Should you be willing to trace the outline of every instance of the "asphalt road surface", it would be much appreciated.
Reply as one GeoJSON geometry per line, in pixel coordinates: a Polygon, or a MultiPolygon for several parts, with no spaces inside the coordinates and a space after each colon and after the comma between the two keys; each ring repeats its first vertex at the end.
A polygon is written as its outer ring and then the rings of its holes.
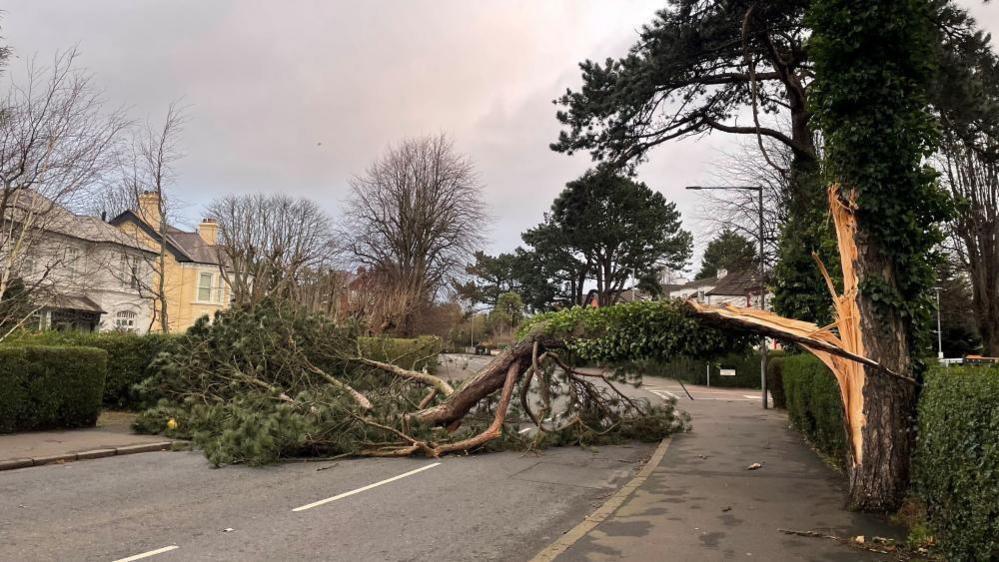
{"type": "MultiPolygon", "coordinates": [[[[0,561],[69,560],[91,561],[298,560],[402,561],[409,560],[527,560],[580,521],[635,474],[655,447],[649,443],[595,448],[562,448],[527,454],[514,452],[429,459],[363,459],[285,464],[259,468],[237,466],[213,469],[198,452],[158,452],[0,472],[0,561]]],[[[685,395],[676,382],[648,377],[643,388],[623,387],[628,394],[656,400],[685,395]]],[[[745,391],[691,389],[697,398],[736,401],[757,400],[745,391]]],[[[482,360],[472,359],[467,367],[474,370],[482,360]]]]}
{"type": "Polygon", "coordinates": [[[637,444],[586,450],[578,448],[551,449],[540,454],[506,453],[425,459],[361,459],[328,463],[295,463],[261,468],[239,467],[211,468],[201,454],[194,452],[149,453],[8,471],[0,476],[0,561],[66,560],[125,561],[147,553],[152,561],[197,560],[526,560],[594,510],[606,497],[633,476],[653,446],[637,444]]]}

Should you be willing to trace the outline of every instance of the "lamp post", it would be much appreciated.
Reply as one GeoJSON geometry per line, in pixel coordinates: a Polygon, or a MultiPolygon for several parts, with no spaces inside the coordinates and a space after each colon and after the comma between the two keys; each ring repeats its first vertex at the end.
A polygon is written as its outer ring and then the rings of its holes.
{"type": "MultiPolygon", "coordinates": [[[[763,186],[686,186],[686,190],[733,190],[754,191],[758,193],[758,227],[759,263],[760,309],[765,310],[766,289],[764,285],[765,264],[764,251],[765,246],[764,227],[764,207],[763,196],[764,190],[763,186]]],[[[766,377],[767,357],[766,336],[761,336],[760,344],[761,352],[761,374],[762,404],[764,409],[768,409],[768,391],[766,377]]]]}
{"type": "Polygon", "coordinates": [[[940,293],[942,288],[938,286],[934,288],[936,295],[937,328],[938,342],[938,358],[941,362],[944,358],[944,353],[942,347],[941,313],[940,304],[940,293]]]}

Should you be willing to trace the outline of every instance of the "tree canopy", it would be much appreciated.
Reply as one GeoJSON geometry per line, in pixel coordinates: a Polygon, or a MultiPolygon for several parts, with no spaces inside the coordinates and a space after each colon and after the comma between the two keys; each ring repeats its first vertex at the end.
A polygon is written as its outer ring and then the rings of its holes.
{"type": "Polygon", "coordinates": [[[719,235],[710,242],[705,250],[700,271],[696,274],[695,279],[702,279],[715,276],[720,268],[732,271],[740,270],[752,267],[757,259],[757,251],[753,243],[741,235],[729,229],[724,229],[719,235]]]}

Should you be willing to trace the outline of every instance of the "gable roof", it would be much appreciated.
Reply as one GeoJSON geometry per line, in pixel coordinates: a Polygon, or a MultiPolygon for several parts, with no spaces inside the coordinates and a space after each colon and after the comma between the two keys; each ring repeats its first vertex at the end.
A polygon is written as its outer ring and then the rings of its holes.
{"type": "MultiPolygon", "coordinates": [[[[168,249],[178,261],[214,265],[220,265],[221,261],[217,248],[206,243],[197,232],[184,231],[167,223],[164,243],[168,249]]],[[[133,210],[127,210],[110,220],[110,224],[118,226],[126,222],[133,222],[151,237],[156,240],[161,240],[161,233],[143,220],[133,210]]]]}
{"type": "Polygon", "coordinates": [[[719,280],[715,286],[707,292],[708,295],[723,296],[737,296],[756,295],[760,293],[760,284],[758,281],[758,272],[755,270],[740,270],[742,271],[731,272],[719,280]]]}
{"type": "Polygon", "coordinates": [[[48,198],[32,190],[22,189],[13,195],[12,208],[19,212],[22,219],[28,214],[33,213],[41,217],[38,227],[43,230],[90,242],[118,245],[151,253],[155,251],[120,230],[96,217],[85,215],[78,215],[48,198]]]}

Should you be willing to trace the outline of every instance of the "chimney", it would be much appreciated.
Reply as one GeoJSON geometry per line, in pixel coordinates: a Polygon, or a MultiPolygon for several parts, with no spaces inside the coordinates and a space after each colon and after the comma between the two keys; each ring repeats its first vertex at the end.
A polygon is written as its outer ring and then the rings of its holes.
{"type": "Polygon", "coordinates": [[[160,207],[160,198],[158,193],[154,191],[143,191],[138,198],[138,213],[140,218],[155,230],[158,231],[160,227],[160,220],[161,216],[160,207]]]}
{"type": "Polygon", "coordinates": [[[716,277],[719,279],[725,278],[728,272],[727,269],[719,268],[716,273],[716,277]]]}
{"type": "Polygon", "coordinates": [[[205,243],[212,246],[217,244],[218,223],[213,219],[209,218],[204,218],[197,228],[197,232],[205,243]]]}

